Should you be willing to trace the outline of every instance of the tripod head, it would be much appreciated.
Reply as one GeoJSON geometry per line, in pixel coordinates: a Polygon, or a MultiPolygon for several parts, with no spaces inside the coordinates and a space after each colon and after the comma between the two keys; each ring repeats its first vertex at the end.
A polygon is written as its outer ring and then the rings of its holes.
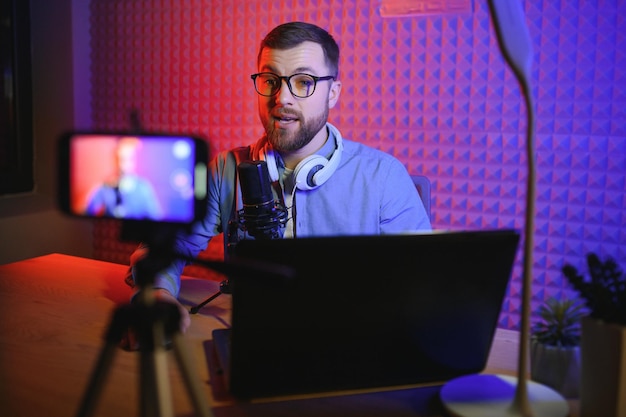
{"type": "Polygon", "coordinates": [[[187,226],[176,224],[149,222],[123,221],[120,236],[120,240],[142,242],[147,248],[147,254],[134,265],[134,269],[135,284],[141,289],[153,286],[155,279],[157,273],[164,269],[174,261],[178,256],[173,249],[175,240],[178,233],[184,231],[187,226]]]}

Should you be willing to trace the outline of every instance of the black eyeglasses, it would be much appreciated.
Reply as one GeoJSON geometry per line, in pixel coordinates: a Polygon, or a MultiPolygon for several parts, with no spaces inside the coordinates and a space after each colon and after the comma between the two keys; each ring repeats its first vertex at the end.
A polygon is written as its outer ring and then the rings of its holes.
{"type": "Polygon", "coordinates": [[[281,76],[268,72],[264,72],[251,75],[257,93],[263,96],[270,97],[276,95],[282,87],[282,80],[285,80],[290,91],[295,97],[302,98],[310,97],[314,93],[316,85],[318,81],[335,80],[335,76],[327,76],[319,77],[303,73],[299,73],[288,76],[281,76]]]}

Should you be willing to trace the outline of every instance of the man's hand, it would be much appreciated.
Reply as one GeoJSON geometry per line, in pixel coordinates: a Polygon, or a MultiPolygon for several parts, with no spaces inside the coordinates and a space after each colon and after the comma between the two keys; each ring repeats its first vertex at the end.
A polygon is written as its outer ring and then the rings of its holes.
{"type": "MultiPolygon", "coordinates": [[[[154,294],[155,300],[170,303],[176,305],[179,311],[180,315],[179,329],[181,333],[185,333],[188,329],[191,323],[189,312],[170,292],[164,289],[154,289],[154,294]]],[[[131,351],[135,351],[140,349],[138,338],[134,329],[129,328],[124,334],[120,343],[120,347],[125,350],[131,351]]]]}
{"type": "Polygon", "coordinates": [[[191,322],[190,315],[187,309],[179,302],[177,298],[173,296],[170,292],[164,289],[155,289],[154,291],[155,299],[159,301],[168,302],[174,304],[178,307],[180,315],[180,320],[179,329],[181,333],[185,333],[189,327],[191,322]]]}

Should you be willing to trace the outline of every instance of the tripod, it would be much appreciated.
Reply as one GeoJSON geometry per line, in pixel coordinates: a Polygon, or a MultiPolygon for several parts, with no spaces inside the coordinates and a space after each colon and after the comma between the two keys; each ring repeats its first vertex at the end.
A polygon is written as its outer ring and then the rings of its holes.
{"type": "Polygon", "coordinates": [[[160,251],[155,257],[150,249],[148,256],[137,264],[141,290],[133,303],[121,306],[115,310],[105,336],[105,341],[99,356],[88,386],[77,413],[77,417],[86,417],[92,415],[96,402],[102,391],[106,377],[120,343],[126,331],[135,331],[139,343],[140,359],[140,386],[141,392],[140,407],[141,417],[169,417],[173,415],[173,407],[167,371],[167,344],[170,339],[186,387],[198,416],[211,417],[212,413],[202,392],[200,383],[192,372],[193,364],[184,344],[183,336],[180,331],[180,313],[176,305],[156,300],[153,285],[155,273],[159,270],[162,264],[154,260],[169,261],[169,256],[160,251]]]}

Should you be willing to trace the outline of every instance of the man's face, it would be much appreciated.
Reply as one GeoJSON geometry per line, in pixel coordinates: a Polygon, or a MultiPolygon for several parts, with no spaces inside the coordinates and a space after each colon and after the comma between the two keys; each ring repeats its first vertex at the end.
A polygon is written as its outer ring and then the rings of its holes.
{"type": "Polygon", "coordinates": [[[133,139],[122,139],[119,143],[116,152],[117,163],[119,174],[121,175],[134,173],[136,169],[138,147],[139,145],[137,141],[133,139]]]}
{"type": "MultiPolygon", "coordinates": [[[[324,127],[328,117],[329,109],[335,105],[339,96],[341,83],[336,80],[318,81],[313,95],[305,98],[299,98],[292,95],[285,81],[282,81],[282,87],[276,95],[269,97],[258,95],[259,116],[272,146],[278,151],[287,152],[299,150],[309,143],[317,135],[325,135],[324,127]]],[[[290,76],[297,73],[304,73],[316,76],[324,76],[333,75],[327,67],[325,63],[323,51],[320,45],[312,42],[305,42],[289,50],[263,49],[259,63],[259,72],[271,72],[280,76],[290,76]]]]}

